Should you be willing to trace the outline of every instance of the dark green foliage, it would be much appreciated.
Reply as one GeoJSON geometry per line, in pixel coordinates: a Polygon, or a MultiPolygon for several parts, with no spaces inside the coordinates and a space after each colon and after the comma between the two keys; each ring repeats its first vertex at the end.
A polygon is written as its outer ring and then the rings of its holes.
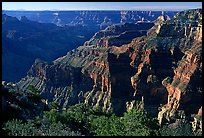
{"type": "Polygon", "coordinates": [[[159,135],[158,130],[159,128],[156,120],[148,117],[147,116],[144,112],[137,110],[132,110],[124,114],[124,117],[118,117],[114,115],[116,114],[110,114],[103,112],[100,110],[93,110],[89,107],[83,104],[77,104],[77,105],[69,107],[67,111],[63,110],[64,111],[60,112],[55,109],[51,109],[50,111],[45,111],[43,115],[47,118],[50,123],[55,123],[60,122],[64,124],[71,124],[72,128],[76,129],[76,128],[81,130],[83,134],[95,135],[100,136],[148,136],[159,135]]]}
{"type": "Polygon", "coordinates": [[[163,80],[164,85],[170,84],[172,80],[169,76],[167,77],[163,80]]]}
{"type": "Polygon", "coordinates": [[[50,108],[53,109],[59,109],[60,105],[56,102],[52,101],[50,105],[50,108]]]}
{"type": "Polygon", "coordinates": [[[144,112],[137,110],[132,110],[124,114],[124,117],[118,117],[113,114],[112,116],[108,117],[104,116],[104,115],[96,117],[93,117],[90,121],[91,130],[95,132],[97,134],[95,135],[104,136],[149,136],[158,135],[158,130],[159,128],[156,120],[148,118],[144,112]]]}
{"type": "Polygon", "coordinates": [[[37,90],[33,85],[29,85],[28,87],[29,93],[28,94],[33,97],[37,100],[40,99],[40,91],[37,90]]]}
{"type": "Polygon", "coordinates": [[[144,111],[137,110],[133,109],[125,113],[122,117],[118,117],[114,114],[107,114],[103,112],[96,111],[87,106],[83,104],[76,104],[78,105],[68,107],[68,110],[59,111],[56,109],[52,109],[49,111],[44,111],[44,115],[33,120],[30,120],[24,123],[19,120],[13,120],[7,121],[4,125],[3,129],[6,135],[16,135],[21,136],[19,135],[52,136],[62,136],[85,135],[108,136],[161,136],[159,135],[166,136],[190,136],[194,135],[189,124],[183,121],[178,121],[175,123],[170,125],[166,125],[160,128],[157,120],[149,117],[147,115],[144,111]]]}
{"type": "Polygon", "coordinates": [[[158,135],[158,130],[157,132],[158,128],[159,130],[158,123],[155,119],[148,118],[146,114],[142,111],[138,110],[131,110],[127,113],[124,113],[124,119],[123,117],[124,125],[125,127],[126,125],[125,131],[125,135],[130,136],[151,136],[158,135]]]}
{"type": "Polygon", "coordinates": [[[30,89],[30,93],[35,94],[39,94],[39,92],[33,85],[29,85],[28,88],[29,91],[30,89]]]}
{"type": "Polygon", "coordinates": [[[89,108],[87,107],[83,104],[76,104],[78,105],[68,107],[68,110],[62,110],[60,113],[59,111],[55,109],[51,109],[50,111],[45,111],[44,113],[44,117],[47,118],[50,123],[56,123],[61,122],[62,124],[66,124],[71,126],[72,129],[76,131],[81,130],[79,131],[85,135],[90,135],[90,131],[88,130],[89,126],[89,121],[87,121],[91,118],[91,114],[94,112],[89,108]]]}
{"type": "Polygon", "coordinates": [[[80,136],[80,133],[76,133],[73,131],[71,131],[71,129],[67,127],[65,126],[67,125],[65,125],[60,122],[52,124],[51,125],[49,124],[44,124],[41,126],[39,131],[42,136],[80,136]]]}
{"type": "Polygon", "coordinates": [[[40,136],[79,136],[82,135],[78,132],[75,132],[71,130],[72,129],[65,124],[60,123],[62,122],[57,122],[53,123],[49,122],[49,121],[45,116],[44,118],[40,119],[42,118],[37,118],[33,121],[32,121],[35,125],[37,129],[40,136]]]}
{"type": "Polygon", "coordinates": [[[179,121],[175,123],[170,125],[166,125],[161,128],[160,127],[160,132],[162,136],[192,136],[194,135],[191,128],[190,124],[186,123],[188,122],[179,121]]]}
{"type": "Polygon", "coordinates": [[[147,44],[146,44],[143,46],[147,49],[153,48],[151,47],[155,46],[157,41],[156,42],[157,38],[156,40],[157,36],[153,35],[154,36],[150,37],[151,38],[147,40],[147,44]]]}
{"type": "Polygon", "coordinates": [[[30,122],[26,123],[24,123],[20,120],[14,119],[13,120],[7,121],[4,125],[3,130],[5,131],[6,135],[13,136],[31,136],[38,135],[38,133],[35,127],[34,128],[34,124],[30,122]]]}
{"type": "Polygon", "coordinates": [[[153,32],[149,37],[148,41],[152,40],[151,41],[153,40],[154,42],[157,37],[157,33],[155,32],[153,32]]]}
{"type": "Polygon", "coordinates": [[[125,127],[122,121],[121,122],[121,118],[117,117],[114,115],[113,115],[109,117],[103,115],[98,117],[93,117],[91,121],[90,119],[90,127],[91,131],[93,131],[98,136],[121,136],[125,135],[123,130],[124,130],[125,127]]]}
{"type": "Polygon", "coordinates": [[[68,127],[60,122],[55,123],[51,123],[46,119],[48,118],[44,118],[42,119],[38,118],[35,120],[28,120],[28,122],[24,123],[20,120],[11,120],[5,123],[3,129],[5,134],[9,136],[78,136],[82,135],[78,132],[75,132],[73,131],[68,127]]]}
{"type": "Polygon", "coordinates": [[[200,130],[198,130],[194,132],[194,135],[197,136],[202,136],[202,131],[200,130]]]}
{"type": "Polygon", "coordinates": [[[17,88],[17,89],[14,87],[9,86],[7,91],[3,90],[2,103],[2,117],[4,121],[5,122],[12,119],[16,118],[18,119],[25,120],[33,118],[37,115],[39,115],[42,113],[43,109],[43,104],[40,99],[40,95],[34,95],[33,92],[29,91],[28,92],[22,91],[17,88]]]}
{"type": "Polygon", "coordinates": [[[125,113],[123,117],[118,117],[113,114],[112,115],[108,117],[103,115],[101,116],[91,116],[93,117],[89,120],[90,122],[90,130],[94,132],[97,136],[148,136],[159,135],[158,131],[159,127],[156,120],[149,118],[148,118],[144,112],[137,110],[132,110],[126,113],[125,113]]]}
{"type": "MultiPolygon", "coordinates": [[[[77,135],[81,135],[112,136],[153,136],[164,135],[193,135],[192,130],[191,132],[191,127],[187,124],[180,122],[171,126],[165,126],[159,129],[159,126],[156,119],[148,117],[144,111],[136,110],[134,109],[127,112],[121,117],[116,116],[114,113],[107,113],[99,107],[94,109],[84,104],[77,104],[73,106],[68,107],[68,109],[60,111],[58,103],[54,102],[50,102],[50,107],[51,107],[48,111],[44,111],[41,117],[37,117],[36,119],[30,120],[27,119],[23,121],[17,120],[9,120],[3,124],[3,129],[4,135],[22,136],[45,136],[43,135],[50,136],[62,136],[60,135],[68,136],[77,135]],[[175,125],[177,127],[171,127],[175,125]]],[[[29,91],[32,93],[38,93],[34,86],[29,86],[29,91]]],[[[30,109],[22,108],[26,111],[30,109]]],[[[32,98],[29,98],[30,103],[32,100],[32,98]]],[[[199,133],[195,135],[200,135],[199,133]]]]}
{"type": "Polygon", "coordinates": [[[44,116],[48,119],[50,123],[57,123],[58,122],[57,119],[59,115],[59,113],[56,109],[52,109],[49,111],[44,111],[44,116]]]}

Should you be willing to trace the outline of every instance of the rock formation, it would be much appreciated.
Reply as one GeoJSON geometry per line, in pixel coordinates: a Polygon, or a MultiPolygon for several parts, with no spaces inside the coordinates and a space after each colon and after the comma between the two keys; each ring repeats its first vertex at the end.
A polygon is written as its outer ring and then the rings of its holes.
{"type": "Polygon", "coordinates": [[[44,23],[53,23],[59,26],[66,26],[64,25],[73,26],[80,25],[89,27],[90,28],[96,28],[102,30],[109,26],[115,24],[124,23],[151,22],[152,22],[162,15],[172,18],[176,13],[177,12],[171,11],[97,11],[47,11],[10,11],[4,10],[1,12],[10,16],[16,17],[21,20],[21,16],[25,16],[30,20],[39,22],[44,23]]]}
{"type": "Polygon", "coordinates": [[[89,41],[85,42],[84,46],[85,45],[94,45],[97,47],[102,47],[117,46],[121,46],[121,45],[130,43],[133,38],[138,37],[145,35],[146,35],[148,29],[149,29],[155,24],[151,23],[135,23],[137,24],[129,23],[124,23],[126,24],[108,26],[105,30],[102,30],[96,33],[89,41]]]}
{"type": "MultiPolygon", "coordinates": [[[[186,119],[191,120],[191,114],[201,114],[202,90],[201,80],[202,72],[202,12],[199,8],[195,10],[191,10],[179,12],[173,19],[168,19],[164,17],[159,17],[152,28],[145,35],[134,38],[130,43],[119,45],[98,45],[98,38],[101,38],[101,34],[104,35],[103,31],[98,33],[88,42],[74,50],[70,51],[63,57],[57,59],[49,64],[39,60],[35,62],[29,71],[27,76],[17,83],[20,89],[25,90],[31,84],[37,88],[41,93],[44,99],[53,100],[59,102],[62,108],[66,108],[69,105],[75,104],[79,102],[83,102],[96,108],[100,107],[105,111],[112,111],[118,115],[120,115],[127,110],[133,108],[143,108],[148,114],[158,118],[160,124],[175,122],[176,118],[181,118],[180,112],[184,112],[186,119]],[[97,40],[96,43],[91,40],[97,40]]],[[[110,31],[105,30],[110,33],[109,36],[116,31],[110,31]]]]}

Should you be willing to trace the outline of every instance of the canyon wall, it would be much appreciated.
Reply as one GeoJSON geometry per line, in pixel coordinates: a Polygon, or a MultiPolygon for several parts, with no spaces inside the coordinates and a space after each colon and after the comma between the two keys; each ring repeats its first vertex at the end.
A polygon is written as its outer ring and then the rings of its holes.
{"type": "MultiPolygon", "coordinates": [[[[41,91],[42,97],[50,101],[54,100],[60,104],[62,108],[81,102],[91,105],[94,108],[100,108],[105,111],[112,111],[120,116],[124,111],[134,108],[140,108],[146,111],[150,115],[158,118],[160,124],[164,124],[167,122],[173,122],[177,119],[182,118],[179,112],[184,112],[184,116],[190,121],[193,114],[201,114],[202,104],[202,84],[201,86],[202,78],[202,11],[199,9],[180,12],[172,19],[160,16],[151,28],[147,31],[145,35],[134,38],[129,44],[125,43],[119,46],[115,45],[96,45],[99,43],[89,43],[90,41],[79,47],[67,53],[68,54],[55,60],[49,64],[39,60],[35,62],[29,71],[27,76],[16,84],[24,91],[30,85],[34,85],[37,89],[41,91]]],[[[193,126],[199,125],[196,121],[193,126]]],[[[108,29],[104,30],[109,32],[108,29]]],[[[96,34],[93,38],[96,38],[96,34]]]]}

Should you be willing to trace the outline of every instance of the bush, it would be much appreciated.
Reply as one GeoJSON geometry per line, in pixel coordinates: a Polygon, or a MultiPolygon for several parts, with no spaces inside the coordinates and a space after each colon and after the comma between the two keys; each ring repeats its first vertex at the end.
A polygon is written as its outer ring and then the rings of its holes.
{"type": "Polygon", "coordinates": [[[129,112],[125,113],[124,114],[124,119],[123,117],[124,125],[125,127],[126,125],[125,131],[125,135],[128,136],[152,136],[159,135],[158,131],[159,127],[158,123],[156,119],[148,118],[146,114],[142,111],[138,110],[130,110],[129,112]]]}
{"type": "Polygon", "coordinates": [[[161,136],[192,136],[194,135],[191,128],[190,124],[189,124],[186,122],[179,121],[175,123],[170,125],[166,125],[161,128],[160,129],[161,136]]]}
{"type": "Polygon", "coordinates": [[[90,130],[94,132],[97,136],[150,136],[159,135],[158,131],[159,127],[158,122],[154,119],[148,118],[144,112],[137,110],[130,110],[129,112],[125,113],[124,112],[124,117],[118,117],[113,114],[109,117],[103,115],[101,116],[94,116],[90,121],[90,130]]]}
{"type": "Polygon", "coordinates": [[[24,123],[20,120],[15,119],[11,120],[10,120],[5,123],[3,129],[4,130],[6,135],[11,136],[33,136],[38,135],[37,129],[35,128],[33,123],[29,122],[28,123],[24,123]]]}
{"type": "Polygon", "coordinates": [[[163,81],[162,83],[165,87],[167,84],[170,84],[172,80],[170,77],[166,77],[163,81]]]}
{"type": "Polygon", "coordinates": [[[4,128],[5,132],[9,135],[22,136],[20,135],[25,135],[56,136],[66,136],[79,135],[83,134],[86,135],[109,136],[150,136],[159,135],[158,130],[158,125],[157,121],[153,119],[148,117],[143,111],[133,109],[126,113],[125,112],[123,117],[118,117],[114,114],[107,114],[97,110],[93,110],[83,104],[77,104],[77,105],[69,107],[67,111],[63,110],[61,113],[56,109],[52,109],[49,111],[44,111],[44,115],[42,117],[38,117],[34,120],[30,120],[26,123],[21,122],[23,121],[15,120],[6,122],[6,124],[4,128]]]}
{"type": "Polygon", "coordinates": [[[53,123],[49,123],[51,122],[46,119],[46,118],[42,118],[44,119],[41,119],[40,123],[40,127],[38,128],[38,132],[40,136],[78,136],[82,135],[78,132],[75,132],[71,130],[72,129],[66,126],[67,125],[60,123],[62,122],[53,123]]]}
{"type": "Polygon", "coordinates": [[[107,117],[103,115],[98,117],[92,118],[92,120],[90,120],[90,130],[94,132],[97,136],[122,136],[124,135],[124,131],[123,131],[125,126],[124,125],[122,121],[121,123],[121,118],[119,117],[114,116],[116,115],[109,116],[111,117],[107,117]]]}
{"type": "Polygon", "coordinates": [[[30,92],[29,93],[33,95],[38,96],[40,95],[40,91],[37,90],[33,85],[29,85],[28,88],[28,89],[30,92]]]}
{"type": "Polygon", "coordinates": [[[60,114],[56,109],[52,109],[49,111],[44,111],[44,117],[48,119],[50,123],[57,123],[58,122],[59,114],[60,114]]]}
{"type": "Polygon", "coordinates": [[[53,101],[52,101],[50,105],[50,108],[53,109],[59,109],[60,106],[57,102],[53,101]]]}
{"type": "Polygon", "coordinates": [[[3,130],[5,131],[5,135],[12,136],[78,136],[82,135],[78,132],[75,132],[73,131],[68,127],[60,122],[56,123],[51,123],[45,118],[39,120],[39,117],[38,120],[30,120],[26,123],[24,123],[20,120],[14,119],[16,120],[7,121],[4,126],[3,130]],[[38,122],[35,122],[36,121],[38,122]]]}

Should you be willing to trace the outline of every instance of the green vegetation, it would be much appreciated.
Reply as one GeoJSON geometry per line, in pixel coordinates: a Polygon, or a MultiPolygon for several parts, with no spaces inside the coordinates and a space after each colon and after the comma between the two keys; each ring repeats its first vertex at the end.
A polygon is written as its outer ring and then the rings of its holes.
{"type": "Polygon", "coordinates": [[[38,135],[36,129],[34,128],[34,124],[30,123],[32,122],[24,123],[20,120],[14,119],[13,120],[7,121],[4,125],[3,129],[7,135],[12,136],[31,136],[38,135]]]}
{"type": "Polygon", "coordinates": [[[169,76],[167,77],[163,80],[163,85],[166,85],[171,83],[172,80],[169,76]]]}
{"type": "Polygon", "coordinates": [[[194,135],[191,128],[190,124],[186,123],[188,122],[179,121],[171,125],[166,125],[161,128],[160,127],[160,132],[162,136],[192,136],[194,135]]]}
{"type": "Polygon", "coordinates": [[[40,91],[37,90],[33,85],[29,85],[28,87],[29,93],[27,93],[37,99],[40,99],[40,91]]]}
{"type": "Polygon", "coordinates": [[[157,41],[156,37],[157,39],[157,35],[154,35],[150,37],[151,38],[147,40],[147,44],[145,46],[146,49],[149,49],[155,46],[156,46],[157,41]]]}
{"type": "Polygon", "coordinates": [[[175,87],[179,84],[180,80],[178,77],[177,79],[175,79],[172,83],[173,86],[175,87]]]}
{"type": "Polygon", "coordinates": [[[36,117],[36,119],[25,122],[18,120],[10,120],[4,123],[3,129],[6,134],[5,135],[16,135],[20,136],[29,135],[41,136],[44,135],[48,136],[53,135],[54,136],[64,135],[68,136],[75,135],[85,135],[108,136],[150,136],[159,135],[159,128],[156,120],[148,117],[143,111],[137,110],[131,110],[126,113],[122,117],[118,117],[114,114],[110,114],[103,112],[100,110],[94,110],[87,106],[83,104],[76,104],[78,105],[68,107],[68,110],[64,110],[60,112],[56,109],[52,109],[49,111],[44,111],[43,117],[36,117]]]}
{"type": "Polygon", "coordinates": [[[93,118],[90,123],[91,128],[89,129],[92,131],[98,136],[121,136],[125,135],[123,129],[124,131],[125,127],[122,121],[122,118],[117,117],[114,115],[113,115],[109,117],[108,117],[104,115],[97,117],[93,117],[93,118]]]}
{"type": "MultiPolygon", "coordinates": [[[[148,116],[145,112],[140,110],[132,109],[125,113],[120,117],[116,116],[113,112],[108,113],[100,108],[93,108],[88,106],[84,104],[77,104],[73,106],[68,107],[68,109],[61,111],[57,102],[51,102],[49,108],[40,113],[40,112],[35,115],[41,115],[31,119],[20,120],[17,114],[15,116],[4,121],[2,127],[3,135],[8,136],[77,136],[81,135],[90,136],[161,136],[194,136],[203,134],[201,131],[193,132],[189,123],[182,121],[178,121],[172,124],[159,127],[157,120],[148,116]]],[[[23,108],[17,104],[12,104],[18,107],[22,109],[18,111],[30,111],[30,108],[23,108]]],[[[34,93],[38,91],[32,86],[29,86],[30,90],[34,93]]],[[[31,97],[30,96],[29,100],[30,104],[34,101],[31,99],[35,97],[31,97]]],[[[35,114],[33,112],[29,114],[35,114]]],[[[168,77],[166,79],[168,82],[168,77]]],[[[27,115],[23,113],[22,115],[27,115]]]]}
{"type": "Polygon", "coordinates": [[[149,37],[148,41],[152,40],[150,41],[155,41],[156,37],[157,39],[157,34],[158,33],[154,32],[149,36],[149,37]]]}
{"type": "MultiPolygon", "coordinates": [[[[2,129],[3,131],[3,135],[10,136],[78,136],[82,135],[89,136],[185,136],[200,135],[200,133],[193,133],[190,124],[183,122],[178,122],[160,127],[158,123],[157,119],[149,117],[144,111],[140,110],[132,109],[122,115],[124,116],[117,116],[112,112],[107,113],[100,108],[93,108],[84,104],[78,104],[69,107],[65,110],[60,110],[60,105],[56,102],[51,102],[49,108],[48,108],[37,115],[41,115],[31,119],[20,120],[17,115],[14,119],[9,119],[3,123],[2,129]]],[[[29,90],[32,93],[39,93],[34,86],[29,86],[29,90]]],[[[166,81],[168,82],[170,81],[167,76],[166,81]]],[[[32,102],[32,99],[28,100],[32,102]]]]}
{"type": "Polygon", "coordinates": [[[50,123],[46,118],[42,119],[36,118],[38,119],[32,120],[30,120],[26,122],[21,121],[16,119],[8,121],[4,124],[3,130],[5,131],[6,135],[11,136],[77,136],[82,135],[78,132],[71,131],[71,129],[65,125],[60,122],[56,123],[50,123]]]}
{"type": "Polygon", "coordinates": [[[53,109],[59,109],[60,106],[57,102],[53,101],[52,101],[50,105],[50,108],[53,109]]]}
{"type": "Polygon", "coordinates": [[[147,114],[146,116],[145,112],[138,110],[130,110],[129,112],[124,114],[124,123],[126,135],[131,136],[154,136],[159,135],[158,130],[159,129],[157,120],[152,118],[147,117],[147,114]]]}

